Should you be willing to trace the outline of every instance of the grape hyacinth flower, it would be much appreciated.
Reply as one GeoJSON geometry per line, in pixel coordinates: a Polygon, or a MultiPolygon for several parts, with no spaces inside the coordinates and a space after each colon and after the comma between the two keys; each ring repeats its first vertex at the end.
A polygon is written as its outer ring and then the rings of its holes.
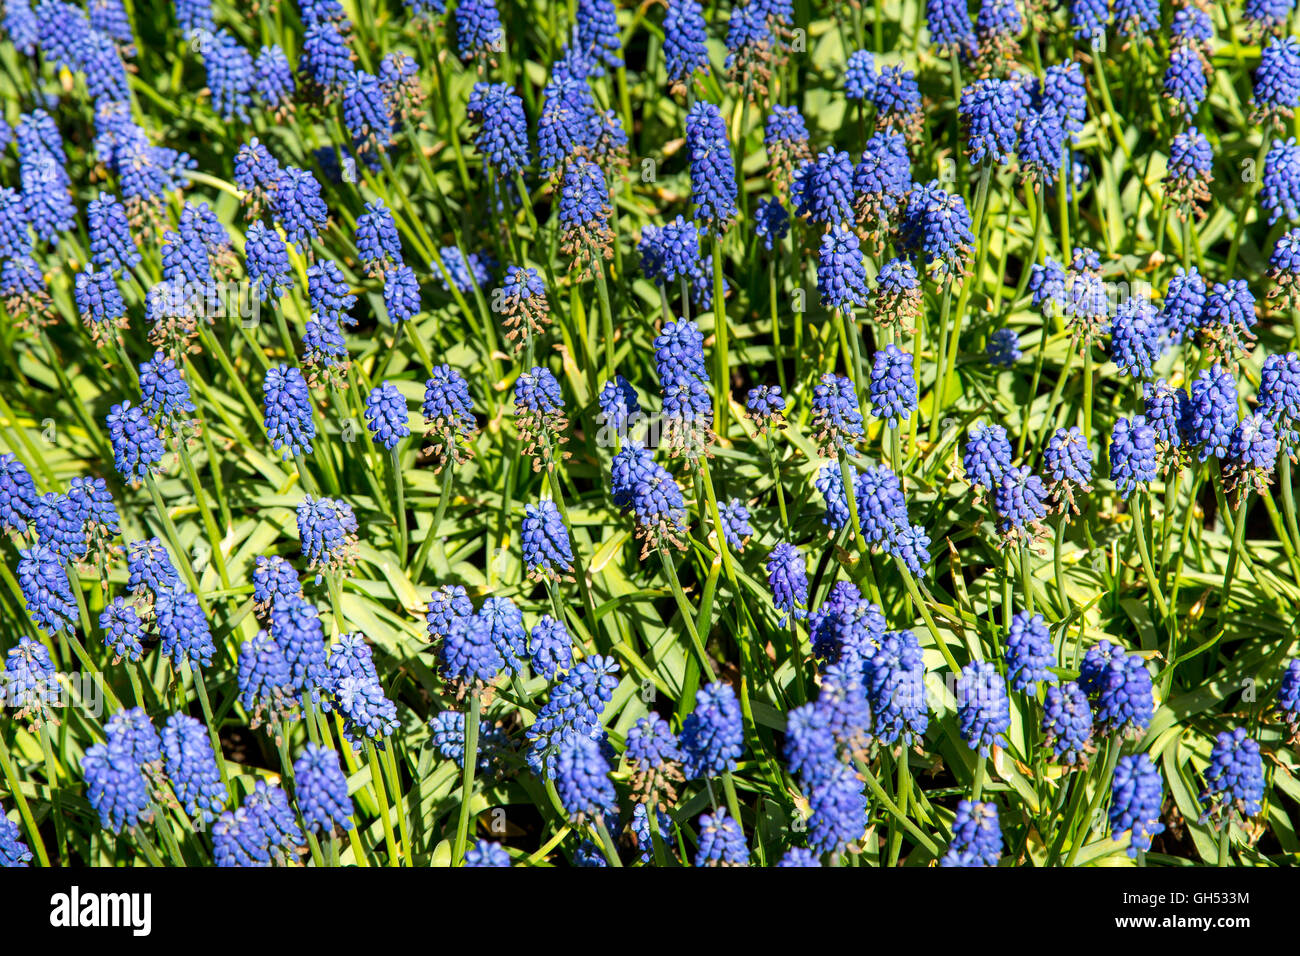
{"type": "Polygon", "coordinates": [[[725,123],[717,107],[703,99],[691,106],[686,119],[686,143],[690,158],[690,178],[695,218],[706,226],[713,235],[720,236],[728,227],[737,214],[737,185],[735,179],[735,165],[725,123]]]}
{"type": "Polygon", "coordinates": [[[891,231],[896,224],[896,214],[911,187],[911,164],[906,141],[900,133],[877,131],[866,142],[863,153],[855,167],[853,183],[858,230],[873,253],[879,255],[892,237],[891,231]]]}
{"type": "Polygon", "coordinates": [[[535,722],[524,732],[530,746],[527,758],[530,768],[539,775],[553,780],[559,765],[560,753],[568,739],[577,736],[597,741],[603,734],[601,716],[618,685],[617,665],[612,658],[597,655],[581,661],[552,688],[548,701],[539,710],[535,722]]]}
{"type": "Polygon", "coordinates": [[[358,524],[352,508],[341,500],[325,497],[317,498],[305,494],[296,511],[301,550],[310,568],[319,574],[344,571],[354,563],[358,524]]]}
{"type": "Polygon", "coordinates": [[[1261,205],[1268,211],[1268,221],[1271,226],[1284,216],[1290,222],[1300,221],[1300,146],[1293,136],[1285,141],[1275,139],[1266,155],[1259,196],[1261,205]]]}
{"type": "Polygon", "coordinates": [[[125,481],[137,485],[155,473],[165,454],[165,447],[154,426],[143,408],[127,401],[113,406],[105,421],[114,453],[115,467],[125,481]]]}
{"type": "Polygon", "coordinates": [[[1277,428],[1272,421],[1257,411],[1238,422],[1230,437],[1228,455],[1223,470],[1226,491],[1240,503],[1251,489],[1261,494],[1267,490],[1280,450],[1277,428]]]}
{"type": "Polygon", "coordinates": [[[1005,654],[1008,678],[1012,689],[1020,691],[1032,691],[1041,681],[1053,685],[1057,680],[1051,669],[1056,662],[1056,654],[1049,631],[1041,614],[1031,614],[1026,611],[1018,611],[1012,618],[1006,640],[1005,654]]]}
{"type": "Polygon", "coordinates": [[[853,185],[854,165],[848,153],[828,148],[795,170],[791,191],[796,215],[812,223],[824,226],[837,226],[853,221],[854,203],[853,185]]]}
{"type": "Polygon", "coordinates": [[[870,98],[876,110],[876,124],[881,130],[902,133],[910,142],[919,140],[924,119],[923,102],[915,74],[900,64],[894,64],[883,68],[873,81],[870,90],[870,98]]]}
{"type": "Polygon", "coordinates": [[[474,616],[474,609],[465,589],[458,585],[445,585],[434,589],[428,602],[426,618],[429,640],[436,643],[447,639],[458,628],[474,616]]]}
{"type": "Polygon", "coordinates": [[[1206,808],[1202,820],[1211,820],[1216,828],[1223,828],[1235,815],[1243,820],[1260,815],[1265,791],[1264,769],[1258,742],[1249,736],[1245,728],[1239,727],[1231,731],[1225,731],[1218,734],[1204,775],[1206,786],[1199,799],[1206,808]]]}
{"type": "Polygon", "coordinates": [[[1204,216],[1204,206],[1210,200],[1209,185],[1212,180],[1213,156],[1209,140],[1194,126],[1175,135],[1171,143],[1166,175],[1164,181],[1166,192],[1175,203],[1180,219],[1204,216]]]}
{"type": "Polygon", "coordinates": [[[328,661],[333,693],[333,703],[344,722],[343,737],[355,746],[363,740],[372,742],[380,749],[384,749],[384,739],[400,727],[394,703],[386,697],[375,667],[370,649],[361,634],[342,634],[332,646],[328,661]]]}
{"type": "Polygon", "coordinates": [[[1059,685],[1048,686],[1045,697],[1042,723],[1045,744],[1052,749],[1053,758],[1068,767],[1086,765],[1087,755],[1096,750],[1092,743],[1093,723],[1093,714],[1086,695],[1077,683],[1067,680],[1059,685]]]}
{"type": "Polygon", "coordinates": [[[750,389],[747,395],[746,406],[748,416],[754,423],[758,434],[781,427],[784,423],[784,415],[787,405],[780,386],[763,384],[750,389]]]}
{"type": "Polygon", "coordinates": [[[871,709],[875,736],[881,743],[889,745],[900,743],[907,747],[922,739],[929,724],[926,699],[924,660],[919,642],[911,630],[884,633],[877,650],[866,659],[863,669],[867,694],[871,709]]]}
{"type": "MultiPolygon", "coordinates": [[[[22,839],[22,833],[18,826],[6,817],[2,806],[0,806],[0,868],[25,868],[34,857],[22,839]]],[[[7,9],[12,9],[14,4],[7,4],[7,9]]],[[[7,27],[12,37],[12,26],[7,27]]]]}
{"type": "Polygon", "coordinates": [[[754,211],[754,233],[763,240],[764,248],[770,252],[781,242],[788,233],[790,217],[780,200],[774,197],[765,197],[760,199],[754,211]]]}
{"type": "Polygon", "coordinates": [[[455,18],[457,46],[460,57],[465,61],[479,61],[491,65],[495,63],[495,54],[504,51],[504,35],[500,17],[493,0],[464,0],[455,8],[455,18]]]}
{"type": "Polygon", "coordinates": [[[1293,658],[1287,662],[1278,690],[1276,711],[1277,715],[1287,728],[1289,740],[1293,741],[1300,732],[1300,658],[1293,658]]]}
{"type": "Polygon", "coordinates": [[[1141,414],[1130,418],[1121,417],[1117,419],[1112,431],[1110,449],[1111,477],[1122,498],[1127,499],[1134,491],[1157,479],[1156,432],[1141,414]]]}
{"type": "Polygon", "coordinates": [[[412,267],[402,264],[388,270],[384,275],[383,298],[390,321],[395,325],[400,325],[419,313],[421,306],[418,280],[412,267]]]}
{"type": "Polygon", "coordinates": [[[480,839],[474,846],[466,850],[463,863],[463,867],[488,867],[507,868],[511,866],[509,854],[499,843],[480,839]]]}
{"type": "Polygon", "coordinates": [[[39,543],[29,548],[18,550],[19,559],[16,569],[16,575],[25,603],[26,609],[36,626],[52,635],[65,631],[72,633],[81,621],[70,582],[62,560],[56,552],[39,543]]]}
{"type": "Polygon", "coordinates": [[[422,409],[426,426],[426,437],[429,443],[425,451],[434,457],[439,471],[449,462],[460,463],[469,457],[471,443],[478,430],[468,384],[458,371],[445,364],[434,367],[427,383],[422,409]]]}
{"type": "MultiPolygon", "coordinates": [[[[460,618],[443,633],[437,635],[442,638],[438,648],[440,671],[445,680],[462,685],[476,691],[495,680],[505,666],[505,662],[493,638],[493,628],[488,620],[475,614],[460,618]]],[[[431,633],[433,626],[433,600],[429,610],[431,633]]]]}
{"type": "Polygon", "coordinates": [[[975,28],[980,63],[987,72],[1000,71],[1013,61],[1019,50],[1017,39],[1025,24],[1014,0],[981,0],[975,23],[975,28]]]}
{"type": "Polygon", "coordinates": [[[1026,111],[1022,122],[1016,151],[1019,162],[1021,179],[1031,184],[1035,193],[1041,193],[1056,182],[1067,156],[1067,133],[1059,112],[1051,107],[1037,108],[1030,107],[1026,111]]]}
{"type": "Polygon", "coordinates": [[[975,241],[971,228],[971,217],[961,196],[947,192],[935,179],[927,184],[915,187],[907,200],[905,213],[901,226],[901,243],[904,248],[922,253],[926,263],[935,267],[936,273],[943,278],[960,277],[968,269],[975,241]]]}
{"type": "Polygon", "coordinates": [[[598,165],[580,157],[566,165],[560,193],[559,220],[562,231],[561,247],[579,269],[579,277],[584,278],[593,274],[603,260],[611,258],[614,235],[610,223],[612,213],[609,188],[604,174],[598,165]]]}
{"type": "Polygon", "coordinates": [[[910,334],[915,331],[915,324],[922,311],[922,290],[919,276],[909,259],[895,258],[883,263],[876,277],[876,287],[872,295],[870,304],[872,319],[884,328],[892,328],[903,334],[910,334]]]}
{"type": "Polygon", "coordinates": [[[267,631],[263,630],[241,645],[238,664],[237,681],[241,696],[241,703],[250,716],[250,726],[255,729],[265,723],[270,727],[293,718],[294,692],[291,669],[282,649],[267,631]]]}
{"type": "Polygon", "coordinates": [[[215,652],[215,645],[208,622],[194,593],[182,587],[177,586],[156,594],[154,605],[159,633],[161,638],[160,652],[171,660],[176,669],[185,661],[194,669],[210,666],[215,652]]]}
{"type": "Polygon", "coordinates": [[[407,411],[406,399],[393,383],[386,381],[371,390],[366,399],[365,415],[368,427],[375,442],[391,452],[410,434],[407,411]]]}
{"type": "Polygon", "coordinates": [[[1064,512],[1067,508],[1074,513],[1078,510],[1074,502],[1074,491],[1091,491],[1093,456],[1081,431],[1077,425],[1069,428],[1058,428],[1049,439],[1044,455],[1044,473],[1051,479],[1048,488],[1054,509],[1064,512]]]}
{"type": "Polygon", "coordinates": [[[183,372],[165,352],[158,350],[152,358],[139,366],[139,377],[143,406],[152,418],[160,419],[164,426],[178,433],[192,423],[196,408],[183,372]]]}
{"type": "Polygon", "coordinates": [[[380,275],[393,266],[401,265],[403,261],[400,237],[391,212],[380,199],[365,205],[365,212],[357,218],[355,237],[358,256],[371,275],[380,275]]]}
{"type": "Polygon", "coordinates": [[[62,690],[49,650],[40,642],[29,637],[21,637],[16,645],[9,650],[4,661],[4,669],[0,671],[0,709],[11,709],[16,720],[28,722],[34,729],[42,726],[45,722],[53,720],[52,708],[60,706],[62,690]]]}
{"type": "Polygon", "coordinates": [[[240,42],[223,28],[214,32],[202,34],[200,47],[207,73],[207,82],[211,95],[213,109],[223,120],[230,122],[236,119],[247,123],[249,119],[248,108],[252,102],[250,94],[254,83],[254,66],[252,57],[240,42]]]}
{"type": "Polygon", "coordinates": [[[271,857],[259,820],[249,809],[242,807],[235,810],[223,813],[213,825],[212,834],[214,853],[214,862],[217,867],[270,867],[271,857]]]}
{"type": "Polygon", "coordinates": [[[709,72],[709,62],[706,44],[707,30],[702,8],[696,0],[670,0],[663,24],[664,34],[663,48],[667,76],[673,95],[683,95],[697,71],[709,72]]]}
{"type": "Polygon", "coordinates": [[[248,276],[257,290],[261,301],[265,302],[268,298],[277,299],[286,294],[293,288],[294,281],[286,244],[277,231],[264,225],[261,221],[254,221],[245,232],[245,259],[248,276]]]}
{"type": "Polygon", "coordinates": [[[1138,40],[1146,38],[1146,33],[1158,31],[1160,24],[1160,7],[1159,0],[1114,0],[1114,19],[1122,36],[1138,40]]]}
{"type": "Polygon", "coordinates": [[[135,827],[142,819],[147,820],[151,815],[148,787],[144,774],[127,743],[109,741],[93,745],[85,751],[81,764],[87,787],[86,796],[92,807],[98,814],[102,828],[115,833],[135,827]]]}
{"type": "Polygon", "coordinates": [[[625,511],[631,510],[635,516],[637,533],[643,542],[642,557],[648,555],[652,550],[670,545],[684,549],[681,538],[688,526],[685,502],[680,486],[669,472],[656,462],[643,446],[630,442],[613,458],[611,488],[615,504],[625,511]]]}
{"type": "Polygon", "coordinates": [[[900,421],[906,421],[917,405],[917,385],[914,373],[912,356],[895,345],[890,344],[876,353],[871,373],[870,392],[873,416],[886,421],[890,428],[897,428],[900,421]]]}
{"type": "Polygon", "coordinates": [[[854,307],[866,305],[869,299],[866,270],[857,235],[847,225],[837,224],[821,237],[817,271],[817,277],[822,303],[829,308],[851,313],[854,307]]]}
{"type": "Polygon", "coordinates": [[[258,780],[252,793],[246,798],[244,808],[256,823],[262,845],[276,862],[287,862],[293,860],[304,840],[284,790],[274,783],[258,780]]]}
{"type": "Polygon", "coordinates": [[[1121,374],[1138,378],[1152,375],[1152,366],[1162,357],[1166,343],[1165,328],[1153,303],[1145,295],[1134,295],[1126,298],[1117,305],[1111,328],[1111,355],[1121,374]]]}
{"type": "Polygon", "coordinates": [[[565,737],[560,743],[556,763],[555,788],[564,811],[572,822],[580,825],[591,820],[599,821],[616,808],[616,796],[610,776],[610,767],[598,741],[586,735],[575,734],[565,737]]]}
{"type": "Polygon", "coordinates": [[[1263,48],[1254,81],[1254,109],[1252,120],[1263,120],[1279,128],[1292,118],[1300,103],[1300,40],[1292,36],[1271,39],[1263,48]]]}
{"type": "Polygon", "coordinates": [[[578,0],[576,10],[576,37],[578,46],[590,60],[590,77],[604,76],[606,66],[617,70],[624,65],[620,55],[622,43],[619,33],[614,3],[610,0],[578,0]]]}
{"type": "Polygon", "coordinates": [[[997,79],[989,78],[976,81],[962,91],[961,101],[957,112],[966,128],[966,155],[970,157],[971,166],[987,164],[1008,165],[1015,155],[1017,129],[1030,104],[1030,93],[1022,83],[1011,79],[997,79]]]}
{"type": "Polygon", "coordinates": [[[976,53],[977,41],[967,5],[963,0],[925,0],[925,19],[932,44],[939,55],[944,58],[959,57],[967,60],[976,53]]]}
{"type": "MultiPolygon", "coordinates": [[[[140,263],[141,255],[131,230],[124,205],[115,197],[103,191],[87,205],[87,221],[92,259],[100,268],[115,274],[134,267],[140,263]]],[[[5,237],[0,237],[0,244],[6,241],[5,237]]]]}
{"type": "Polygon", "coordinates": [[[775,60],[776,39],[765,20],[761,3],[737,4],[731,8],[726,37],[728,53],[725,62],[729,82],[736,87],[748,88],[750,97],[757,99],[766,97],[775,60]]]}
{"type": "Polygon", "coordinates": [[[32,477],[20,461],[11,453],[0,454],[0,530],[26,534],[29,523],[34,516],[38,498],[32,477]]]}
{"type": "Polygon", "coordinates": [[[1080,668],[1080,684],[1093,702],[1096,727],[1101,734],[1116,734],[1126,737],[1140,737],[1149,726],[1154,709],[1154,691],[1150,674],[1142,656],[1126,653],[1106,640],[1088,649],[1080,668]]]}
{"type": "Polygon", "coordinates": [[[534,672],[548,680],[553,680],[559,672],[569,670],[572,665],[572,638],[564,624],[549,615],[542,615],[529,634],[528,645],[528,660],[534,672]]]}
{"type": "Polygon", "coordinates": [[[963,468],[969,481],[977,492],[988,493],[998,488],[1005,473],[1011,468],[1012,450],[1006,431],[1002,426],[977,424],[969,430],[963,454],[963,468]]]}
{"type": "Polygon", "coordinates": [[[296,86],[292,68],[282,47],[278,43],[261,47],[253,64],[253,86],[261,102],[278,122],[284,122],[292,111],[296,86]]]}
{"type": "Polygon", "coordinates": [[[128,548],[128,591],[137,595],[146,590],[156,595],[179,585],[181,579],[160,539],[155,538],[134,542],[128,548]]]}
{"type": "Polygon", "coordinates": [[[703,348],[703,335],[694,321],[668,322],[653,340],[655,361],[663,395],[663,441],[673,455],[694,459],[706,452],[712,437],[713,410],[709,392],[709,378],[703,348]]]}
{"type": "Polygon", "coordinates": [[[1293,229],[1279,237],[1270,258],[1269,277],[1274,284],[1268,294],[1270,298],[1280,297],[1282,305],[1288,308],[1295,308],[1300,299],[1300,229],[1293,229]]]}
{"type": "Polygon", "coordinates": [[[317,608],[297,594],[284,596],[270,612],[270,631],[290,668],[292,686],[304,701],[309,697],[314,703],[320,700],[322,691],[332,691],[331,680],[326,657],[326,639],[317,608]]]}
{"type": "Polygon", "coordinates": [[[633,771],[631,790],[638,803],[652,804],[661,810],[676,801],[677,787],[684,779],[682,765],[687,759],[676,736],[662,717],[652,714],[641,718],[627,731],[625,755],[633,771]]]}
{"type": "Polygon", "coordinates": [[[1300,439],[1300,355],[1290,353],[1269,355],[1265,360],[1260,375],[1260,384],[1257,395],[1258,411],[1274,423],[1278,431],[1279,437],[1290,455],[1294,457],[1296,444],[1300,439]]]}
{"type": "Polygon", "coordinates": [[[288,561],[277,555],[270,556],[258,555],[252,575],[254,608],[259,616],[265,620],[278,601],[294,597],[302,597],[302,590],[297,573],[288,561]]]}
{"type": "Polygon", "coordinates": [[[1112,840],[1118,840],[1126,833],[1130,833],[1130,845],[1126,852],[1132,857],[1151,848],[1152,838],[1166,829],[1161,821],[1163,790],[1161,774],[1148,754],[1122,755],[1117,762],[1112,785],[1112,797],[1109,815],[1112,840]]]}
{"type": "Polygon", "coordinates": [[[797,547],[788,542],[780,542],[770,552],[766,563],[769,585],[772,591],[774,606],[781,615],[779,626],[784,627],[790,618],[801,619],[807,615],[808,593],[808,576],[804,557],[797,547]]]}
{"type": "Polygon", "coordinates": [[[986,758],[993,746],[1006,747],[1005,733],[1010,727],[1010,707],[1004,680],[991,663],[977,661],[964,666],[957,683],[957,714],[962,736],[968,746],[986,758]]]}
{"type": "Polygon", "coordinates": [[[282,459],[286,461],[305,452],[310,454],[316,433],[309,390],[301,371],[297,367],[280,364],[269,369],[263,383],[265,427],[274,449],[282,452],[282,459]]]}
{"type": "Polygon", "coordinates": [[[296,167],[288,167],[278,176],[271,194],[271,207],[277,222],[284,231],[288,241],[304,253],[323,227],[328,219],[328,208],[320,196],[321,188],[319,183],[310,172],[296,167]]]}
{"type": "Polygon", "coordinates": [[[513,673],[517,672],[526,656],[527,633],[523,624],[522,614],[510,598],[494,597],[486,598],[476,616],[488,622],[492,639],[500,652],[507,668],[513,673]]]}
{"type": "Polygon", "coordinates": [[[1238,422],[1236,385],[1228,371],[1219,365],[1212,365],[1191,382],[1189,399],[1181,406],[1180,429],[1188,445],[1200,445],[1198,458],[1202,463],[1212,457],[1222,458],[1227,454],[1229,439],[1238,422]]]}
{"type": "Polygon", "coordinates": [[[825,510],[822,521],[834,533],[847,525],[850,519],[850,514],[841,470],[837,462],[833,461],[823,466],[814,480],[814,485],[825,501],[825,510]]]}
{"type": "MultiPolygon", "coordinates": [[[[429,722],[431,739],[441,755],[463,769],[466,743],[465,734],[465,713],[449,710],[434,715],[429,722]]],[[[486,721],[481,721],[479,728],[479,757],[476,767],[476,772],[491,773],[494,765],[493,749],[506,746],[506,737],[502,730],[486,721]]]]}
{"type": "Polygon", "coordinates": [[[749,853],[740,823],[729,817],[726,810],[722,809],[713,814],[703,814],[698,821],[699,844],[695,860],[695,867],[738,867],[749,866],[749,853]]]}
{"type": "Polygon", "coordinates": [[[568,441],[563,431],[568,427],[568,420],[564,412],[564,403],[559,383],[548,368],[539,366],[519,374],[514,387],[514,405],[519,436],[524,446],[524,454],[532,459],[534,472],[553,467],[556,460],[568,457],[559,447],[568,441]]]}
{"type": "Polygon", "coordinates": [[[863,417],[852,382],[849,378],[826,372],[814,390],[812,423],[822,454],[831,458],[840,450],[864,437],[863,417]]]}
{"type": "Polygon", "coordinates": [[[326,258],[307,268],[307,293],[313,317],[317,319],[329,319],[344,327],[356,324],[349,313],[357,298],[351,293],[349,284],[336,263],[326,258]]]}
{"type": "Polygon", "coordinates": [[[65,561],[78,560],[85,555],[88,547],[84,520],[72,499],[66,495],[50,492],[40,497],[37,502],[33,524],[33,528],[36,538],[65,561]]]}
{"type": "Polygon", "coordinates": [[[99,624],[103,634],[104,644],[114,652],[114,664],[124,659],[134,662],[139,660],[143,653],[141,640],[144,635],[144,626],[136,607],[121,597],[116,597],[102,612],[99,619],[99,624]]]}
{"type": "Polygon", "coordinates": [[[361,70],[354,70],[343,85],[342,94],[342,113],[345,127],[352,140],[358,156],[373,166],[377,162],[373,154],[384,151],[393,141],[393,119],[383,84],[377,76],[361,70]]]}
{"type": "Polygon", "coordinates": [[[1189,46],[1178,45],[1171,51],[1169,64],[1164,75],[1164,92],[1171,105],[1171,112],[1181,119],[1187,120],[1195,117],[1205,99],[1208,89],[1207,67],[1199,51],[1189,46]]]}
{"type": "Polygon", "coordinates": [[[350,830],[352,826],[351,816],[353,808],[348,791],[347,779],[341,768],[338,752],[314,743],[308,745],[294,764],[294,782],[296,801],[308,830],[317,833],[329,833],[335,830],[350,830]]]}
{"type": "Polygon", "coordinates": [[[864,792],[865,782],[846,764],[836,762],[824,777],[809,789],[808,800],[812,813],[807,825],[809,842],[816,851],[825,854],[837,854],[863,836],[867,826],[867,800],[864,792]]]}
{"type": "Polygon", "coordinates": [[[335,101],[340,90],[353,72],[352,55],[340,24],[329,20],[319,20],[305,24],[299,61],[299,70],[320,93],[322,101],[327,103],[335,101]]]}
{"type": "Polygon", "coordinates": [[[769,178],[776,182],[790,183],[795,169],[811,156],[809,145],[809,134],[803,117],[796,106],[774,105],[764,124],[764,144],[770,161],[769,178]]]}
{"type": "Polygon", "coordinates": [[[471,92],[467,108],[468,116],[480,126],[474,137],[475,147],[483,157],[485,165],[493,169],[503,182],[509,182],[516,174],[524,172],[530,165],[526,119],[522,100],[508,84],[477,83],[471,92]]]}
{"type": "Polygon", "coordinates": [[[736,552],[743,552],[744,546],[754,536],[755,531],[751,524],[749,511],[739,499],[734,498],[721,505],[719,510],[721,521],[722,533],[729,547],[736,552]]]}
{"type": "Polygon", "coordinates": [[[225,809],[229,796],[222,781],[206,727],[196,719],[177,712],[168,718],[161,736],[161,747],[165,772],[177,799],[190,817],[210,822],[225,809]]]}
{"type": "Polygon", "coordinates": [[[744,737],[741,710],[734,690],[729,684],[717,682],[700,689],[696,697],[695,708],[682,723],[681,747],[685,755],[685,772],[689,779],[715,777],[735,770],[737,761],[744,752],[744,737]]]}
{"type": "Polygon", "coordinates": [[[876,67],[874,55],[868,50],[856,50],[848,55],[844,72],[845,98],[850,101],[862,101],[870,98],[875,79],[876,67]]]}
{"type": "Polygon", "coordinates": [[[952,829],[952,841],[939,865],[946,867],[996,867],[1002,855],[1003,841],[996,808],[992,804],[966,800],[961,800],[958,805],[952,829]]]}
{"type": "Polygon", "coordinates": [[[997,367],[1010,368],[1020,359],[1022,355],[1017,334],[1010,328],[1004,327],[996,330],[991,334],[986,347],[986,357],[989,364],[997,367]]]}
{"type": "Polygon", "coordinates": [[[552,499],[542,499],[539,503],[526,505],[520,535],[522,552],[529,576],[536,579],[558,580],[560,575],[572,572],[574,558],[567,528],[560,512],[552,499]]]}
{"type": "Polygon", "coordinates": [[[622,375],[615,375],[614,379],[606,381],[602,386],[597,399],[600,412],[598,419],[603,429],[611,429],[614,437],[620,441],[628,437],[629,428],[639,421],[642,416],[639,400],[635,390],[622,375]]]}
{"type": "Polygon", "coordinates": [[[543,335],[551,323],[550,310],[545,282],[537,270],[532,268],[513,267],[507,269],[503,282],[494,298],[494,308],[502,314],[507,341],[513,341],[517,352],[525,349],[531,337],[543,335]]]}

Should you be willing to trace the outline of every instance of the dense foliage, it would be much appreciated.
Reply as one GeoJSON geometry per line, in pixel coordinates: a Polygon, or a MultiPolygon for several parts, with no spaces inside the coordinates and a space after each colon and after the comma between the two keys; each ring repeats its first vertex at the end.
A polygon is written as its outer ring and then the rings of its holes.
{"type": "Polygon", "coordinates": [[[469,0],[267,0],[255,5],[189,0],[3,0],[0,126],[0,864],[77,865],[1281,865],[1300,854],[1295,738],[1300,722],[1300,543],[1292,476],[1300,428],[1300,54],[1293,2],[1009,0],[848,3],[469,0]]]}

